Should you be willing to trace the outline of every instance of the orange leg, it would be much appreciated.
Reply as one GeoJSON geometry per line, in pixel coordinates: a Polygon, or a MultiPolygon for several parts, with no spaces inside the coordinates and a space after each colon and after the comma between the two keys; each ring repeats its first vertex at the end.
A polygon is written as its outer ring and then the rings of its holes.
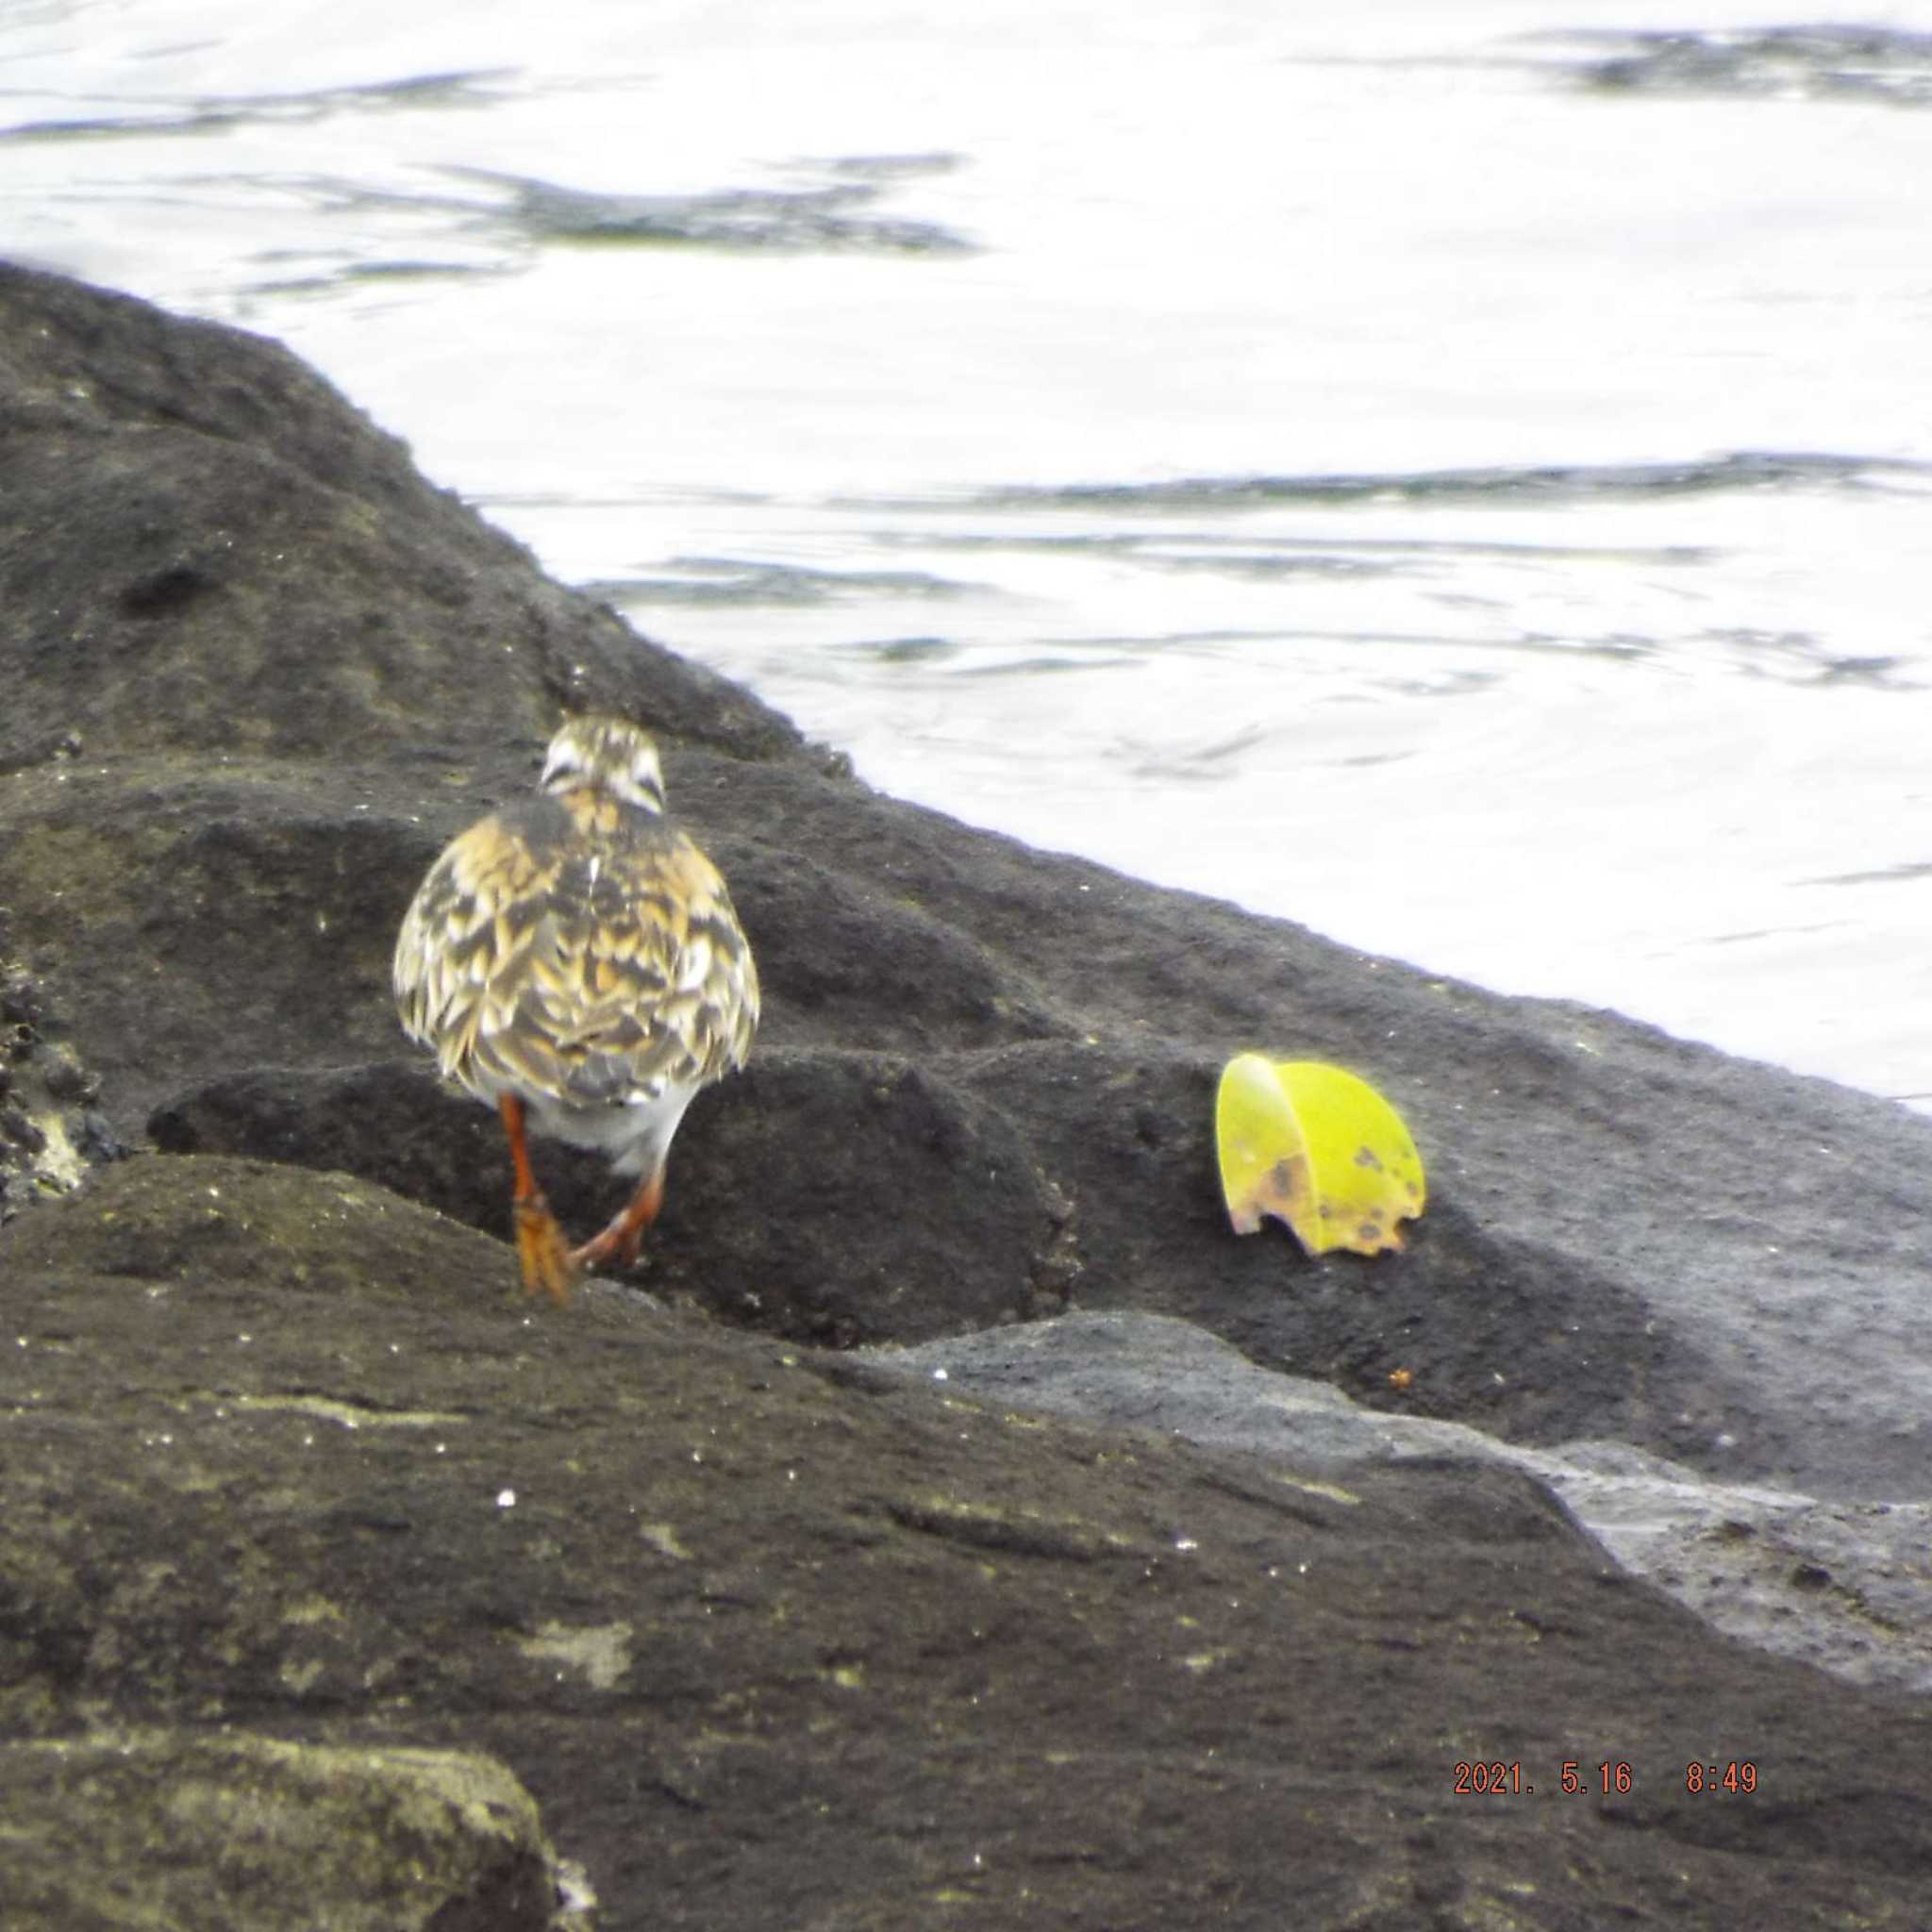
{"type": "Polygon", "coordinates": [[[596,1267],[614,1256],[622,1266],[628,1268],[636,1262],[643,1235],[658,1216],[664,1195],[664,1177],[662,1166],[642,1180],[626,1206],[601,1233],[573,1252],[569,1258],[575,1268],[596,1267]]]}
{"type": "Polygon", "coordinates": [[[561,1229],[535,1178],[528,1157],[525,1129],[525,1107],[521,1098],[508,1092],[499,1097],[499,1108],[508,1141],[514,1170],[513,1208],[516,1241],[525,1294],[547,1291],[556,1303],[564,1304],[576,1272],[561,1229]]]}

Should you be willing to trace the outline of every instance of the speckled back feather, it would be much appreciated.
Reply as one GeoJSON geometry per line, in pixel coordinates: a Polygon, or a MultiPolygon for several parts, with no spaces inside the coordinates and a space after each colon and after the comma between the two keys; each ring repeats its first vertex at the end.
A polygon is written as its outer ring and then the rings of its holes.
{"type": "MultiPolygon", "coordinates": [[[[615,720],[574,721],[559,733],[545,769],[553,791],[486,818],[453,841],[431,869],[406,916],[392,961],[396,1004],[406,1031],[436,1052],[442,1074],[486,1101],[510,1091],[536,1104],[554,1130],[570,1132],[558,1117],[675,1100],[744,1063],[759,1011],[756,969],[722,877],[689,837],[654,808],[662,796],[649,739],[615,720]],[[638,772],[640,743],[657,790],[629,776],[607,782],[606,763],[628,756],[627,774],[638,772]]],[[[601,1143],[615,1138],[587,1121],[585,1139],[601,1143]]]]}

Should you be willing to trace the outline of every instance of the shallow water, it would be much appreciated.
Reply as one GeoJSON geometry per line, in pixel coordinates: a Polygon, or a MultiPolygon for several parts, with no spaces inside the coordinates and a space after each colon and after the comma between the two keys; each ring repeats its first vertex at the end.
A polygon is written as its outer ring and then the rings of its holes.
{"type": "Polygon", "coordinates": [[[983,824],[1301,920],[1349,942],[1501,987],[1608,1004],[1687,1034],[1889,1093],[1932,1101],[1932,619],[1925,561],[1932,511],[1932,37],[1819,7],[1768,27],[1758,7],[1320,5],[1283,13],[1259,0],[916,8],[526,4],[388,8],[0,4],[0,232],[11,253],[284,338],[414,447],[423,465],[665,641],[749,681],[884,786],[983,824]]]}

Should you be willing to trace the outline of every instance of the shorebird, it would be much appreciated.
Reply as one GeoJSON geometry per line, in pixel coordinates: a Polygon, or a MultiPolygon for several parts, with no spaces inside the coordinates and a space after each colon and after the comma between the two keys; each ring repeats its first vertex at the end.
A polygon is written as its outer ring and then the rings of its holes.
{"type": "Polygon", "coordinates": [[[667,1152],[686,1107],[702,1088],[744,1064],[759,1012],[756,966],[720,873],[668,815],[658,751],[646,732],[613,715],[569,718],[549,743],[537,794],[482,819],[453,841],[433,864],[405,915],[391,968],[397,1008],[406,1033],[436,1053],[442,1075],[499,1110],[512,1155],[514,1228],[525,1290],[563,1302],[577,1274],[612,1258],[630,1266],[662,1202],[667,1152]],[[531,1171],[525,1121],[538,1132],[609,1154],[615,1171],[641,1177],[629,1201],[599,1235],[572,1250],[531,1171]]]}

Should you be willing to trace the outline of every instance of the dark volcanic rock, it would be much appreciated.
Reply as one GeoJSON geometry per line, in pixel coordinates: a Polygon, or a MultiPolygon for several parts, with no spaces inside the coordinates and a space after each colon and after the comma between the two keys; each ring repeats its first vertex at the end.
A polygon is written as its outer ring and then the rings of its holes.
{"type": "MultiPolygon", "coordinates": [[[[1066,1276],[1058,1261],[1063,1205],[1032,1166],[1025,1142],[998,1110],[899,1056],[770,1047],[743,1074],[704,1100],[679,1135],[668,1204],[652,1235],[646,1281],[658,1293],[690,1297],[736,1321],[803,1340],[843,1345],[880,1339],[924,1340],[1059,1308],[1066,1276]]],[[[249,1153],[375,1178],[480,1229],[506,1233],[508,1157],[495,1115],[441,1088],[425,1060],[324,1071],[259,1070],[206,1082],[156,1111],[150,1123],[156,1144],[168,1153],[249,1153]]],[[[625,1188],[593,1154],[540,1142],[534,1158],[551,1202],[567,1222],[590,1229],[615,1211],[625,1188]]]]}
{"type": "MultiPolygon", "coordinates": [[[[0,1719],[11,1734],[66,1735],[104,1709],[215,1740],[231,1724],[302,1742],[291,1779],[327,1766],[314,1747],[378,1753],[366,1776],[391,1776],[396,1745],[490,1753],[538,1800],[558,1854],[584,1866],[605,1926],[1300,1925],[1908,1924],[1932,1882],[1932,1816],[1922,1801],[1932,1707],[1883,1701],[1732,1644],[1620,1572],[1525,1478],[1463,1462],[1326,1475],[989,1408],[591,1288],[561,1320],[507,1293],[499,1245],[358,1179],[231,1159],[147,1156],[0,1231],[12,1384],[0,1554],[0,1719]],[[1690,1793],[1686,1761],[1752,1760],[1756,1795],[1690,1793]],[[1457,1796],[1457,1764],[1520,1765],[1525,1792],[1457,1796]]],[[[535,1882],[526,1823],[506,1837],[474,1924],[522,1925],[497,1897],[535,1882]]]]}
{"type": "Polygon", "coordinates": [[[648,704],[668,734],[764,756],[796,747],[796,730],[743,691],[635,637],[608,611],[547,582],[520,546],[420,479],[404,446],[346,408],[333,390],[278,345],[65,280],[0,265],[0,600],[10,615],[0,640],[0,771],[42,758],[75,735],[88,752],[188,752],[214,758],[334,757],[343,748],[468,756],[479,745],[549,732],[559,706],[648,704]]]}
{"type": "MultiPolygon", "coordinates": [[[[1307,1419],[1311,1377],[1419,1428],[1473,1425],[1580,1501],[1612,1451],[1718,1509],[1750,1478],[1853,1510],[1927,1493],[1932,1128],[1891,1106],[1727,1058],[1581,1008],[1497,999],[1214,904],[1021,847],[870,792],[765,707],[551,583],[282,350],[51,277],[0,269],[0,955],[33,1010],[31,1053],[1,1053],[0,1141],[42,1163],[8,1192],[0,1253],[8,1510],[0,1515],[0,1707],[15,1738],[229,1724],[299,1741],[491,1752],[528,1787],[615,1925],[1324,1924],[1908,1922],[1927,1877],[1926,1714],[1727,1642],[1609,1564],[1521,1469],[1464,1461],[1361,1472],[1271,1451],[1250,1363],[1307,1419]],[[761,964],[768,1015],[751,1070],[701,1098],[677,1140],[667,1208],[634,1279],[534,1312],[510,1297],[506,1158],[494,1120],[405,1058],[387,991],[396,923],[441,841],[530,778],[561,706],[625,708],[661,732],[672,804],[723,863],[761,964]],[[1431,1163],[1432,1208],[1399,1257],[1304,1259],[1282,1235],[1226,1233],[1208,1137],[1215,1069],[1246,1046],[1345,1060],[1398,1100],[1431,1163]],[[1239,1346],[1241,1375],[1192,1363],[1189,1413],[1239,1405],[1216,1454],[1025,1418],[995,1380],[986,1408],[800,1344],[980,1336],[1063,1307],[1185,1320],[1239,1346]],[[1520,1761],[1534,1798],[1457,1796],[1455,1762],[1520,1761]],[[1755,1761],[1755,1795],[1691,1796],[1685,1763],[1755,1761]],[[1563,1760],[1632,1763],[1632,1790],[1557,1793],[1563,1760]],[[148,1126],[161,1148],[44,1200],[148,1126]]],[[[1922,1569],[1774,1534],[1769,1501],[1733,1537],[1826,1582],[1838,1618],[1932,1622],[1922,1569]]],[[[545,1184],[580,1235],[611,1212],[622,1184],[540,1142],[545,1184]]],[[[1903,1686],[1922,1645],[1887,1649],[1903,1686]]]]}
{"type": "Polygon", "coordinates": [[[1520,1470],[1547,1485],[1617,1558],[1728,1633],[1863,1684],[1922,1698],[1932,1694],[1932,1620],[1925,1615],[1923,1557],[1932,1539],[1932,1503],[1838,1503],[1760,1486],[1721,1484],[1624,1443],[1600,1438],[1542,1450],[1507,1442],[1465,1424],[1360,1407],[1330,1382],[1257,1368],[1208,1331],[1174,1318],[1132,1312],[1086,1312],[873,1353],[878,1366],[910,1377],[942,1379],[951,1391],[991,1407],[1042,1410],[1290,1463],[1305,1474],[1344,1472],[1361,1463],[1481,1459],[1520,1470]]]}

